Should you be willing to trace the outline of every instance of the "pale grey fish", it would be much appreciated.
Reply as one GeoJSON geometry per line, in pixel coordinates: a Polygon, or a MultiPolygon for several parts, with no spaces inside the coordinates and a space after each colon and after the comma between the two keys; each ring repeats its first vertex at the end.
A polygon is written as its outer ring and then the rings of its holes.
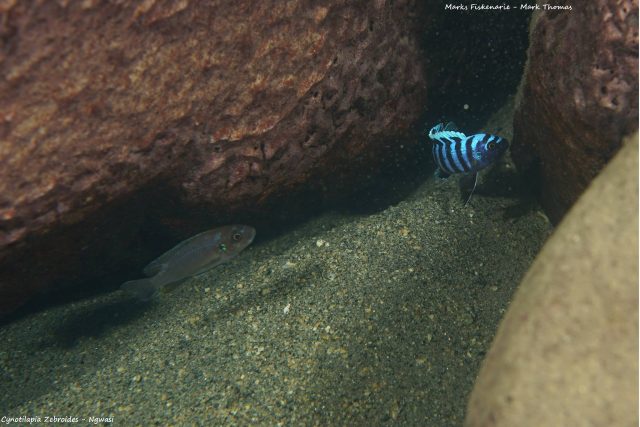
{"type": "Polygon", "coordinates": [[[128,281],[121,285],[121,289],[134,294],[142,301],[150,300],[157,292],[168,285],[182,281],[188,278],[202,273],[233,258],[253,241],[255,234],[255,228],[245,225],[231,225],[221,227],[200,233],[180,243],[147,265],[143,271],[147,278],[138,280],[128,281]]]}

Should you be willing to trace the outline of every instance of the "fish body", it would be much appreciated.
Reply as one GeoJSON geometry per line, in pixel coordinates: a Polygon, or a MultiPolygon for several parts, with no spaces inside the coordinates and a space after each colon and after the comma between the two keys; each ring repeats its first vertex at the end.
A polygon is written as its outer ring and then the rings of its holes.
{"type": "Polygon", "coordinates": [[[125,282],[120,288],[134,294],[141,300],[145,301],[150,299],[160,290],[168,285],[180,282],[188,278],[205,272],[233,258],[253,241],[255,234],[255,228],[244,225],[230,225],[203,232],[192,237],[180,243],[147,265],[143,271],[147,278],[125,282]]]}
{"type": "Polygon", "coordinates": [[[429,132],[429,138],[433,141],[432,152],[434,160],[438,167],[439,174],[445,177],[452,174],[475,174],[473,188],[465,204],[469,202],[477,184],[478,172],[495,162],[505,153],[509,146],[508,140],[494,134],[480,133],[467,135],[457,130],[454,124],[450,122],[446,126],[442,123],[437,124],[429,132]]]}
{"type": "Polygon", "coordinates": [[[434,160],[442,172],[446,175],[461,173],[476,173],[493,163],[506,151],[509,145],[507,140],[497,135],[482,133],[473,134],[468,136],[458,131],[452,123],[445,125],[441,123],[432,128],[429,132],[429,137],[433,142],[432,152],[434,160]]]}

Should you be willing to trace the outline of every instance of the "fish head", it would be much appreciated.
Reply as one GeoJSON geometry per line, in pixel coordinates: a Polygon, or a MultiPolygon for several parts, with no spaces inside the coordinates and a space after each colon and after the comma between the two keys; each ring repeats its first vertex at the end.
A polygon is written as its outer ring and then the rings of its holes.
{"type": "Polygon", "coordinates": [[[216,242],[218,251],[233,255],[238,253],[251,244],[257,231],[252,227],[247,225],[231,225],[222,228],[220,231],[220,239],[216,242]]]}
{"type": "Polygon", "coordinates": [[[486,167],[498,160],[507,150],[509,147],[509,142],[504,138],[494,135],[487,135],[479,146],[475,156],[478,166],[478,170],[486,167]]]}

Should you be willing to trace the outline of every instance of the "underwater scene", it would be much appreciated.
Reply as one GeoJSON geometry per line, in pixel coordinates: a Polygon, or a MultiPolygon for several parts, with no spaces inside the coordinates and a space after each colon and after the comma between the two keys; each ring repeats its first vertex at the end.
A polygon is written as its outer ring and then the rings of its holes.
{"type": "Polygon", "coordinates": [[[385,0],[344,2],[335,0],[59,2],[0,1],[0,423],[4,425],[239,426],[636,426],[638,421],[638,0],[611,0],[502,2],[385,0]]]}

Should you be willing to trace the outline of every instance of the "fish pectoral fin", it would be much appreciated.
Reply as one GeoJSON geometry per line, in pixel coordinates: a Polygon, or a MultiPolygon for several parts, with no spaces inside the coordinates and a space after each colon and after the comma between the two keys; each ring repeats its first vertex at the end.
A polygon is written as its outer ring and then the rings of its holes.
{"type": "Polygon", "coordinates": [[[139,300],[144,301],[148,301],[157,293],[158,287],[148,278],[143,279],[128,281],[122,284],[120,288],[125,291],[135,295],[139,300]]]}

